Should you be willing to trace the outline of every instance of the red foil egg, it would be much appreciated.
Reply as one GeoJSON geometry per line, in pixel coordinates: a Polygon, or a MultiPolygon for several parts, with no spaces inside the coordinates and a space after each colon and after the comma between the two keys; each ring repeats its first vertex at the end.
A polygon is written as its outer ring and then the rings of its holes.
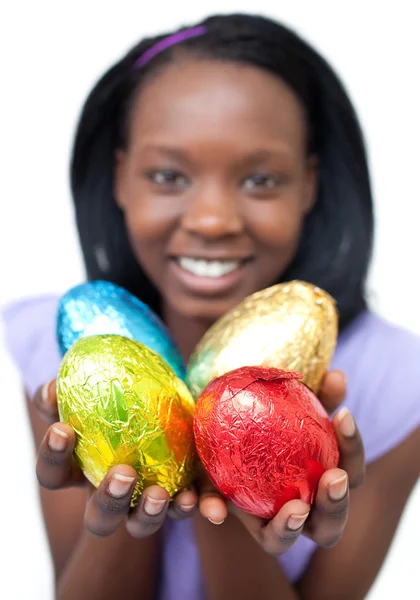
{"type": "Polygon", "coordinates": [[[208,476],[224,496],[246,512],[267,519],[273,518],[285,503],[293,499],[301,499],[312,505],[320,478],[326,470],[338,466],[339,454],[336,436],[327,413],[316,396],[300,380],[302,375],[273,368],[245,367],[231,371],[209,383],[197,401],[194,418],[194,432],[197,451],[208,476]]]}

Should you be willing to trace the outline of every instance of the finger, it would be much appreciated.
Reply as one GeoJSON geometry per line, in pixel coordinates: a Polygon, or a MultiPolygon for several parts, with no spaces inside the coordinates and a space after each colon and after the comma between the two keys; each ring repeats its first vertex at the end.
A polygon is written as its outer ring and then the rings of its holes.
{"type": "Polygon", "coordinates": [[[333,413],[344,400],[346,393],[346,378],[343,372],[339,370],[332,370],[326,374],[322,381],[318,396],[324,407],[329,414],[333,413]]]}
{"type": "Polygon", "coordinates": [[[197,493],[192,489],[188,489],[180,492],[169,505],[168,512],[169,516],[175,520],[181,520],[187,518],[191,516],[195,513],[198,501],[197,493]]]}
{"type": "Polygon", "coordinates": [[[340,469],[331,469],[323,474],[320,480],[316,498],[304,533],[321,547],[328,548],[334,546],[340,539],[346,524],[348,518],[349,500],[349,490],[348,477],[346,472],[340,469]]]}
{"type": "Polygon", "coordinates": [[[304,525],[308,517],[310,508],[308,504],[301,500],[293,500],[286,503],[275,517],[266,524],[262,519],[246,513],[240,510],[232,504],[230,507],[231,512],[236,515],[249,532],[263,548],[267,553],[277,555],[282,554],[292,547],[296,542],[303,530],[304,525]]]}
{"type": "Polygon", "coordinates": [[[348,409],[344,407],[334,416],[332,421],[336,434],[339,445],[340,455],[339,467],[348,473],[349,479],[349,486],[351,489],[359,487],[363,484],[366,470],[364,448],[361,436],[353,417],[348,409]]]}
{"type": "Polygon", "coordinates": [[[100,537],[104,537],[113,534],[119,526],[124,520],[130,509],[130,503],[133,490],[137,480],[137,473],[133,468],[127,465],[119,465],[111,468],[97,490],[93,492],[87,505],[85,516],[85,526],[92,534],[100,537]]]}
{"type": "Polygon", "coordinates": [[[216,493],[210,493],[204,496],[200,496],[199,501],[199,508],[201,515],[215,525],[221,525],[228,516],[227,502],[221,495],[215,492],[216,493]]]}
{"type": "Polygon", "coordinates": [[[41,443],[38,454],[36,468],[36,472],[38,480],[41,486],[47,489],[53,490],[73,486],[84,485],[86,481],[81,470],[74,459],[73,452],[75,441],[75,433],[71,427],[63,423],[55,423],[48,430],[41,443]]]}
{"type": "Polygon", "coordinates": [[[199,495],[198,504],[201,515],[212,523],[216,525],[222,524],[228,515],[227,501],[209,479],[203,468],[200,474],[200,476],[197,484],[198,486],[199,495]]]}
{"type": "Polygon", "coordinates": [[[57,409],[56,386],[56,381],[53,380],[38,388],[33,398],[33,402],[41,418],[48,423],[52,424],[59,420],[58,407],[57,409]]]}
{"type": "Polygon", "coordinates": [[[167,514],[170,498],[168,492],[161,487],[154,485],[144,490],[138,504],[129,514],[127,520],[127,529],[132,536],[136,538],[146,538],[152,535],[161,528],[165,520],[167,514]]]}

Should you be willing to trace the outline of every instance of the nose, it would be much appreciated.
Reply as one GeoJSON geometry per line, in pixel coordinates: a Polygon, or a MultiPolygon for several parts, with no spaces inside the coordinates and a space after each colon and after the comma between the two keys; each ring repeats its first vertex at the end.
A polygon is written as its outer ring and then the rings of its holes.
{"type": "Polygon", "coordinates": [[[223,189],[221,186],[212,185],[204,187],[196,191],[186,204],[182,219],[182,226],[185,231],[209,239],[218,239],[226,237],[230,237],[242,233],[244,226],[241,210],[240,201],[233,191],[223,189]]]}

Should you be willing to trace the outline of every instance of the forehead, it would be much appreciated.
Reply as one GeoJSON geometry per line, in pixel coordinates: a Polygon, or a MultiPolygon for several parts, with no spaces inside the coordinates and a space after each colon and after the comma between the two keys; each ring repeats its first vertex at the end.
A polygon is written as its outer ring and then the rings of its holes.
{"type": "Polygon", "coordinates": [[[251,139],[256,136],[274,139],[280,137],[289,143],[299,144],[305,136],[305,123],[303,107],[295,94],[280,78],[255,67],[219,61],[199,60],[176,61],[153,77],[142,88],[133,108],[130,131],[132,140],[153,136],[173,137],[178,141],[196,139],[200,137],[220,137],[222,133],[231,137],[251,139]]]}

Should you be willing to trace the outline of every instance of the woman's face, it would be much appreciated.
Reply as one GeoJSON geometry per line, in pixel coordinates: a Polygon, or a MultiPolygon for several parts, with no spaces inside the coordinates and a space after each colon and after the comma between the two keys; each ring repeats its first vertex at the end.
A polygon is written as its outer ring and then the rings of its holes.
{"type": "Polygon", "coordinates": [[[306,131],[303,109],[292,91],[277,78],[257,68],[213,61],[191,60],[171,65],[145,85],[133,109],[127,148],[117,154],[115,193],[117,201],[123,211],[131,245],[139,263],[160,292],[167,308],[184,317],[212,322],[248,295],[276,283],[293,259],[299,242],[304,217],[311,208],[315,197],[316,171],[313,159],[309,160],[306,151],[306,131]]]}

